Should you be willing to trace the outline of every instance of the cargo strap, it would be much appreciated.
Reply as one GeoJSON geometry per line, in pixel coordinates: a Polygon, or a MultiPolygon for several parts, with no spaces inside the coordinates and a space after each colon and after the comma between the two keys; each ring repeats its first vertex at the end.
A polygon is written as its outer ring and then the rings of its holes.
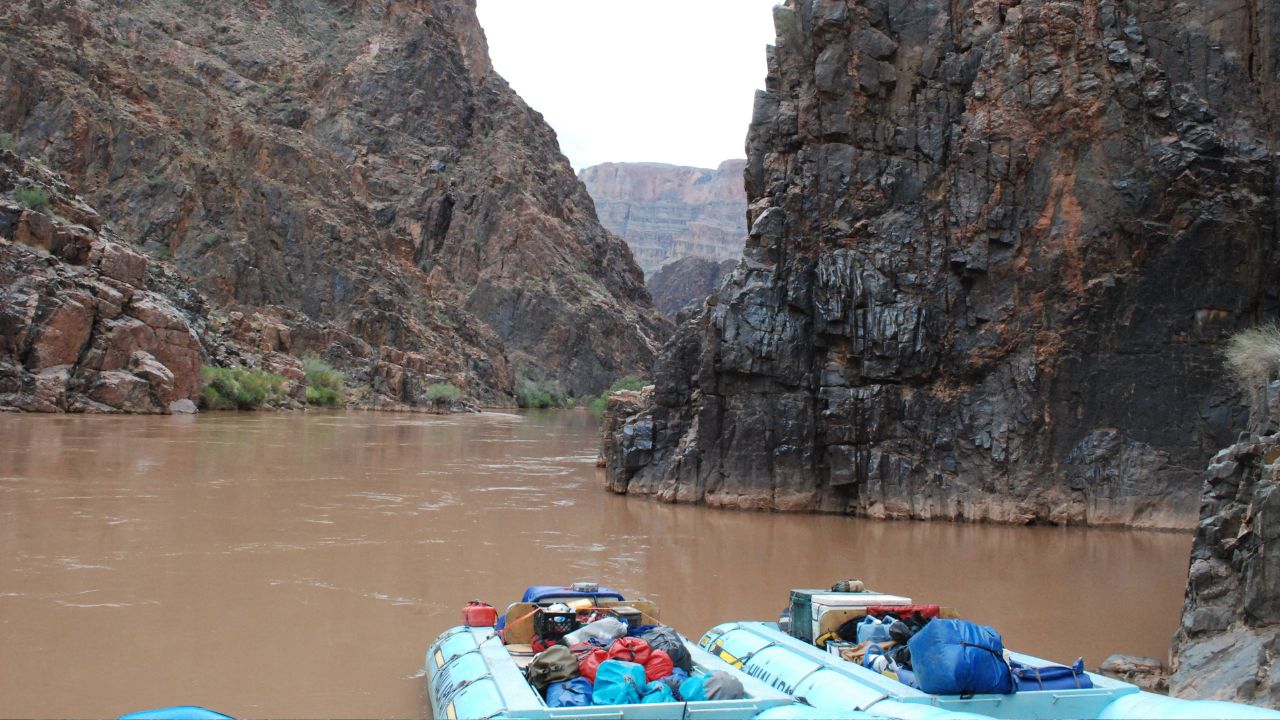
{"type": "Polygon", "coordinates": [[[723,643],[718,640],[710,645],[707,650],[737,669],[741,669],[757,654],[761,651],[777,645],[771,641],[747,654],[740,658],[733,655],[724,649],[723,643]]]}
{"type": "Polygon", "coordinates": [[[989,647],[977,644],[965,642],[960,642],[959,645],[963,647],[970,647],[987,651],[992,654],[1004,661],[1003,654],[989,647]]]}
{"type": "Polygon", "coordinates": [[[865,704],[860,707],[854,704],[854,709],[866,712],[871,712],[870,708],[881,701],[889,699],[894,699],[894,697],[888,694],[884,694],[865,704]]]}
{"type": "MultiPolygon", "coordinates": [[[[818,665],[795,681],[791,686],[791,690],[784,690],[785,693],[793,695],[800,685],[812,675],[827,668],[823,665],[818,665]]],[[[749,658],[756,653],[751,653],[748,657],[749,658]]]]}
{"type": "Polygon", "coordinates": [[[776,643],[771,641],[751,652],[738,660],[744,665],[752,659],[755,655],[764,650],[776,646],[776,643]]]}
{"type": "Polygon", "coordinates": [[[520,623],[528,619],[542,610],[540,607],[535,607],[533,610],[517,619],[509,622],[503,627],[505,628],[520,623]]]}

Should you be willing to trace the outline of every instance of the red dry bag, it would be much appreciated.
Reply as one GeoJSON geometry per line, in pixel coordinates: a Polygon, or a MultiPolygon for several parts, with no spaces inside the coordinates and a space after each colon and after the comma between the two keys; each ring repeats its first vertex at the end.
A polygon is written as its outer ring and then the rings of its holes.
{"type": "Polygon", "coordinates": [[[644,665],[646,676],[646,680],[650,682],[670,676],[674,670],[673,662],[669,655],[665,651],[659,650],[653,650],[648,660],[644,665]]]}
{"type": "Polygon", "coordinates": [[[652,651],[648,643],[643,639],[632,637],[623,637],[614,641],[608,652],[608,659],[616,659],[643,665],[647,663],[652,651]]]}
{"type": "Polygon", "coordinates": [[[601,663],[609,659],[608,654],[604,649],[596,649],[584,657],[579,657],[579,671],[581,675],[586,678],[594,684],[597,671],[601,663]]]}

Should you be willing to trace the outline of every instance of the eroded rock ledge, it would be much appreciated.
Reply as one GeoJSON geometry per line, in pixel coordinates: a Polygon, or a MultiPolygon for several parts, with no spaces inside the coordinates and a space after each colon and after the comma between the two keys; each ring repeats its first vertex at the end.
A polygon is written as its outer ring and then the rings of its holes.
{"type": "Polygon", "coordinates": [[[203,345],[188,320],[166,296],[148,289],[149,258],[104,234],[98,213],[67,193],[55,176],[20,162],[12,153],[0,151],[0,191],[12,190],[19,182],[30,192],[41,192],[50,206],[37,210],[0,198],[0,326],[0,409],[54,412],[59,411],[167,413],[173,411],[195,412],[205,354],[203,345]]]}
{"type": "Polygon", "coordinates": [[[1170,679],[1170,692],[1175,695],[1280,706],[1280,669],[1274,666],[1280,646],[1280,433],[1240,442],[1221,451],[1213,459],[1205,476],[1203,506],[1194,541],[1182,620],[1173,645],[1174,672],[1170,679]]]}
{"type": "Polygon", "coordinates": [[[1175,6],[1165,0],[941,4],[904,0],[791,0],[774,12],[778,35],[749,135],[746,177],[751,228],[743,260],[700,317],[680,327],[656,364],[654,401],[616,429],[607,461],[610,488],[669,500],[738,507],[854,513],[878,517],[1107,524],[1178,528],[1194,526],[1203,460],[1232,441],[1243,412],[1222,381],[1216,349],[1225,335],[1276,310],[1276,57],[1280,33],[1276,6],[1223,0],[1175,6]]]}
{"type": "Polygon", "coordinates": [[[332,323],[319,322],[283,306],[218,308],[193,286],[193,280],[167,262],[140,251],[115,235],[98,214],[57,175],[41,165],[0,149],[0,410],[43,412],[148,413],[195,412],[203,365],[263,369],[285,377],[288,394],[282,406],[300,408],[306,404],[300,356],[310,352],[323,356],[346,373],[347,402],[364,408],[400,410],[437,409],[426,393],[431,383],[450,382],[465,387],[466,374],[436,374],[467,353],[464,343],[443,344],[412,351],[370,344],[332,323]],[[17,190],[45,198],[33,208],[16,202],[17,190]]]}

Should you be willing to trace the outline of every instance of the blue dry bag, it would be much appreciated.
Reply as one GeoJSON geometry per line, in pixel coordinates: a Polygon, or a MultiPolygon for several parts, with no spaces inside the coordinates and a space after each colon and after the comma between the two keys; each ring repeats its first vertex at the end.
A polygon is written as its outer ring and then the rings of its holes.
{"type": "Polygon", "coordinates": [[[703,701],[707,700],[705,688],[705,676],[700,675],[690,677],[681,682],[678,689],[678,693],[684,702],[690,702],[703,701]]]}
{"type": "Polygon", "coordinates": [[[579,677],[567,681],[548,684],[546,698],[548,707],[583,707],[592,705],[593,688],[591,682],[585,678],[579,677]]]}
{"type": "Polygon", "coordinates": [[[645,669],[639,664],[614,659],[602,662],[598,668],[592,698],[592,705],[612,705],[635,704],[640,701],[641,694],[646,685],[645,669]]]}
{"type": "Polygon", "coordinates": [[[1000,635],[992,628],[961,620],[935,619],[926,624],[908,643],[917,688],[927,693],[945,695],[1006,694],[1015,692],[1014,680],[1010,669],[1003,659],[1003,647],[1000,635]]]}
{"type": "Polygon", "coordinates": [[[651,704],[658,703],[675,702],[675,698],[670,686],[661,680],[655,680],[648,683],[643,689],[641,704],[651,704]]]}
{"type": "Polygon", "coordinates": [[[1085,671],[1083,658],[1079,658],[1071,667],[1056,665],[1034,667],[1015,661],[1011,664],[1018,691],[1031,691],[1093,688],[1093,682],[1085,671]]]}

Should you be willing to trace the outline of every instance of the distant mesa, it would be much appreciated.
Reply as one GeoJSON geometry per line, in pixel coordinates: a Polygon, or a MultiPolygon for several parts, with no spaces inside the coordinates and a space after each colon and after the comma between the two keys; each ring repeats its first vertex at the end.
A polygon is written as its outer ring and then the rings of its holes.
{"type": "Polygon", "coordinates": [[[746,196],[742,179],[746,160],[723,161],[717,169],[711,169],[652,163],[605,163],[580,170],[579,176],[594,201],[600,222],[625,240],[648,280],[661,266],[684,257],[696,256],[716,261],[738,259],[746,236],[746,196]]]}
{"type": "Polygon", "coordinates": [[[714,169],[654,163],[606,163],[582,169],[578,174],[595,203],[600,223],[624,239],[645,274],[646,284],[658,308],[670,317],[689,304],[700,304],[739,257],[746,237],[746,196],[742,179],[746,160],[726,160],[714,169]],[[696,258],[702,262],[691,261],[672,268],[678,260],[696,258]]]}

